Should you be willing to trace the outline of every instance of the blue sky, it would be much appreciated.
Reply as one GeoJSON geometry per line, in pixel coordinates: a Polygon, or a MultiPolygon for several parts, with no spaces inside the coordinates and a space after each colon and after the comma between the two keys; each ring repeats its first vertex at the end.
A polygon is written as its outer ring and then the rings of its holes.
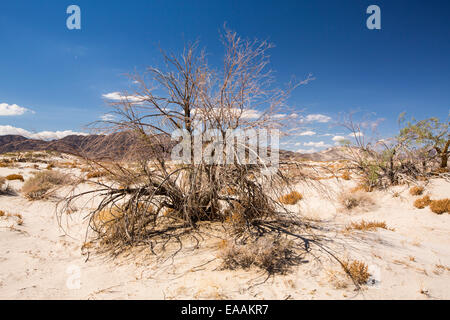
{"type": "Polygon", "coordinates": [[[276,72],[277,81],[282,84],[288,82],[292,75],[302,79],[310,73],[317,79],[295,91],[289,101],[289,105],[304,112],[304,116],[319,114],[330,118],[311,117],[301,132],[310,131],[310,135],[293,137],[285,148],[293,150],[316,150],[334,144],[333,136],[344,136],[349,133],[334,123],[340,113],[358,110],[361,116],[370,113],[373,120],[384,119],[377,128],[383,137],[395,134],[398,114],[404,111],[417,118],[436,116],[446,120],[450,107],[450,1],[356,0],[237,1],[101,0],[8,1],[0,1],[0,134],[47,132],[46,137],[61,136],[73,132],[86,132],[84,126],[109,111],[102,95],[129,88],[129,81],[122,74],[135,70],[142,70],[149,65],[160,65],[161,61],[157,45],[169,51],[179,51],[187,40],[197,40],[208,51],[211,64],[219,63],[222,53],[219,32],[224,23],[244,37],[267,39],[277,45],[271,52],[271,66],[276,72]],[[68,30],[66,26],[66,9],[71,3],[81,7],[82,30],[68,30]],[[366,7],[376,3],[381,9],[381,30],[369,30],[366,26],[366,7]]]}

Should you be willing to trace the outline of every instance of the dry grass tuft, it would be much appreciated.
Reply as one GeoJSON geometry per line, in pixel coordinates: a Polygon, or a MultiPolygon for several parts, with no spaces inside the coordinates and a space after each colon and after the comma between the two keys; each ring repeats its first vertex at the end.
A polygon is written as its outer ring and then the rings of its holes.
{"type": "Polygon", "coordinates": [[[420,186],[414,186],[416,187],[412,187],[409,192],[410,192],[411,195],[415,196],[422,195],[424,191],[424,188],[420,186]]]}
{"type": "Polygon", "coordinates": [[[430,205],[431,201],[430,197],[431,196],[427,195],[423,197],[415,200],[414,205],[416,208],[421,209],[425,208],[426,206],[430,205]]]}
{"type": "Polygon", "coordinates": [[[350,190],[352,192],[361,192],[359,191],[368,192],[372,192],[373,190],[373,188],[365,184],[358,184],[358,185],[350,190]]]}
{"type": "Polygon", "coordinates": [[[353,222],[344,229],[347,231],[355,230],[366,231],[374,231],[379,228],[385,229],[388,230],[393,231],[395,230],[387,227],[386,222],[382,221],[383,222],[373,221],[369,221],[367,222],[363,220],[360,222],[353,222]]]}
{"type": "Polygon", "coordinates": [[[236,244],[230,241],[223,241],[219,243],[220,252],[219,257],[223,260],[222,267],[225,269],[231,269],[242,268],[247,269],[253,266],[257,267],[266,271],[270,274],[278,273],[283,274],[287,272],[290,267],[298,261],[298,257],[294,252],[292,242],[284,239],[276,239],[267,237],[263,237],[251,243],[244,245],[236,244]]]}
{"type": "Polygon", "coordinates": [[[10,186],[6,184],[6,178],[2,177],[0,177],[0,195],[15,195],[15,192],[10,186]]]}
{"type": "Polygon", "coordinates": [[[107,175],[107,172],[103,171],[90,171],[92,172],[88,172],[88,174],[86,176],[87,179],[103,177],[107,175]]]}
{"type": "Polygon", "coordinates": [[[347,180],[351,180],[351,177],[349,172],[347,171],[343,173],[341,177],[343,179],[349,181],[347,180]]]}
{"type": "Polygon", "coordinates": [[[48,171],[39,172],[35,174],[32,178],[28,179],[22,188],[22,191],[25,195],[25,197],[31,200],[36,200],[45,198],[50,195],[51,191],[57,186],[65,185],[71,182],[68,176],[56,171],[46,170],[48,171]]]}
{"type": "Polygon", "coordinates": [[[6,180],[12,181],[13,180],[19,180],[23,182],[24,182],[24,177],[22,175],[18,174],[12,174],[7,176],[6,175],[6,180]]]}
{"type": "Polygon", "coordinates": [[[446,212],[450,212],[450,199],[448,198],[446,199],[436,200],[432,200],[430,204],[430,207],[431,211],[437,214],[442,214],[446,212]]]}
{"type": "Polygon", "coordinates": [[[296,191],[295,191],[290,192],[290,193],[280,197],[280,202],[287,205],[294,205],[300,201],[303,197],[300,193],[296,191]]]}
{"type": "Polygon", "coordinates": [[[357,192],[351,191],[347,191],[342,193],[338,196],[338,200],[343,207],[347,210],[350,211],[356,208],[360,208],[363,209],[371,206],[375,204],[372,198],[367,194],[360,191],[355,191],[357,192]]]}
{"type": "Polygon", "coordinates": [[[368,271],[368,267],[366,263],[362,262],[362,261],[355,260],[351,262],[345,260],[342,264],[345,272],[359,285],[361,285],[366,284],[369,279],[371,275],[368,271]]]}

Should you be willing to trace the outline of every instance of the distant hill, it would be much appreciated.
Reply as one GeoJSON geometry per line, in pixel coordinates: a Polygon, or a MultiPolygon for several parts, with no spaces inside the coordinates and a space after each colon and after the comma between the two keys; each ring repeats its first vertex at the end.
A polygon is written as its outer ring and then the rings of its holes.
{"type": "Polygon", "coordinates": [[[308,154],[301,154],[301,158],[309,160],[314,161],[334,161],[348,159],[349,157],[349,151],[348,147],[336,146],[337,147],[332,147],[322,151],[308,154]]]}
{"type": "MultiPolygon", "coordinates": [[[[71,135],[64,138],[50,141],[31,139],[18,135],[10,135],[0,136],[0,154],[10,152],[42,151],[46,150],[51,151],[55,151],[89,157],[99,159],[121,159],[123,160],[132,159],[149,152],[149,148],[143,148],[141,143],[137,143],[137,138],[132,132],[121,132],[107,135],[71,135]]],[[[329,161],[345,159],[346,155],[345,149],[341,147],[333,147],[326,150],[309,154],[305,154],[284,150],[280,150],[280,159],[323,161],[329,161]]],[[[163,146],[154,156],[169,157],[175,142],[166,137],[159,137],[163,142],[163,146]]]]}
{"type": "MultiPolygon", "coordinates": [[[[149,150],[142,150],[141,144],[137,144],[137,138],[132,132],[121,132],[107,135],[70,135],[58,140],[47,141],[27,138],[17,135],[10,135],[0,136],[0,154],[10,152],[41,151],[47,150],[50,151],[55,151],[89,157],[99,159],[119,159],[136,158],[137,154],[142,153],[149,150]]],[[[171,143],[168,139],[162,139],[166,141],[167,147],[160,149],[157,155],[167,157],[170,153],[171,147],[171,143]]]]}

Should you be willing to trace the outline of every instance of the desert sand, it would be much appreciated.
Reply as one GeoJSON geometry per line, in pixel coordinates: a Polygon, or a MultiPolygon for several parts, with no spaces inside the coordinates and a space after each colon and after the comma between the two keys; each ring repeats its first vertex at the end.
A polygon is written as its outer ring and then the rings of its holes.
{"type": "MultiPolygon", "coordinates": [[[[29,201],[20,192],[23,181],[8,181],[9,185],[19,192],[15,195],[0,195],[0,210],[10,214],[0,217],[0,299],[450,299],[450,214],[437,215],[428,208],[418,209],[413,206],[415,196],[410,195],[408,186],[395,186],[386,191],[375,191],[367,194],[373,201],[372,205],[350,211],[343,210],[336,199],[337,192],[355,187],[356,181],[330,179],[320,181],[331,193],[326,197],[315,189],[300,183],[295,187],[305,197],[291,209],[306,220],[325,227],[323,234],[329,238],[327,245],[341,257],[363,261],[368,265],[371,276],[370,282],[357,291],[338,263],[322,252],[317,251],[317,257],[307,255],[305,263],[294,266],[288,274],[269,276],[257,269],[222,270],[218,252],[220,239],[210,238],[204,240],[200,246],[186,245],[175,257],[157,258],[144,248],[129,251],[115,258],[84,245],[89,208],[94,208],[95,200],[80,203],[76,211],[64,217],[60,227],[56,213],[57,199],[29,201]],[[384,221],[389,228],[372,231],[345,231],[345,225],[363,220],[368,221],[384,221]],[[13,214],[21,214],[23,222],[18,220],[13,214]]],[[[22,162],[13,167],[0,167],[0,176],[22,174],[26,180],[36,171],[45,169],[45,163],[34,169],[32,163],[22,162]]],[[[425,186],[425,193],[437,198],[445,198],[450,196],[450,183],[442,179],[432,179],[425,186]]],[[[81,175],[79,168],[54,168],[67,173],[81,175]]],[[[54,161],[66,161],[70,156],[63,155],[65,159],[53,158],[54,161]]],[[[88,184],[79,187],[89,189],[88,184]]]]}

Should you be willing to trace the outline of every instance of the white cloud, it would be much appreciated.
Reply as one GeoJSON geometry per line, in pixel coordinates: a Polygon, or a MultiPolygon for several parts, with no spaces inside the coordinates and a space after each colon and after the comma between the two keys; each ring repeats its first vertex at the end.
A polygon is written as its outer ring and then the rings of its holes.
{"type": "Polygon", "coordinates": [[[304,121],[309,122],[313,122],[326,123],[330,121],[331,121],[331,117],[321,114],[309,114],[311,115],[307,115],[304,119],[304,121]]]}
{"type": "Polygon", "coordinates": [[[71,130],[59,131],[44,131],[36,133],[33,133],[27,130],[20,128],[15,127],[8,125],[0,125],[0,135],[20,135],[28,138],[45,140],[49,140],[60,139],[70,135],[87,135],[86,133],[76,132],[71,130]]]}
{"type": "Polygon", "coordinates": [[[343,136],[334,136],[332,139],[333,141],[338,142],[345,140],[347,139],[343,136]]]}
{"type": "Polygon", "coordinates": [[[101,115],[100,118],[103,121],[113,121],[117,118],[114,115],[110,114],[103,114],[105,115],[101,115]]]}
{"type": "Polygon", "coordinates": [[[348,135],[350,137],[355,137],[353,138],[360,137],[364,136],[365,135],[361,132],[353,132],[348,135]]]}
{"type": "Polygon", "coordinates": [[[34,113],[34,112],[26,108],[15,105],[17,104],[10,105],[6,103],[0,103],[0,116],[15,116],[22,115],[27,112],[31,112],[34,113]]]}
{"type": "Polygon", "coordinates": [[[313,148],[309,149],[299,149],[295,152],[302,153],[314,153],[318,151],[319,150],[317,150],[313,148]]]}
{"type": "Polygon", "coordinates": [[[312,136],[316,134],[316,132],[312,131],[305,131],[297,134],[300,136],[312,136]]]}
{"type": "Polygon", "coordinates": [[[123,101],[136,102],[142,102],[143,100],[142,98],[131,95],[125,96],[127,95],[123,95],[119,92],[113,92],[111,93],[103,94],[102,97],[109,100],[119,101],[123,101]]]}
{"type": "Polygon", "coordinates": [[[312,147],[319,148],[326,147],[330,147],[330,145],[324,143],[324,141],[319,141],[321,142],[307,142],[302,145],[312,147]]]}
{"type": "Polygon", "coordinates": [[[249,110],[244,110],[244,111],[241,117],[245,119],[256,119],[260,117],[261,117],[261,113],[259,111],[252,109],[247,109],[249,110]]]}
{"type": "Polygon", "coordinates": [[[226,109],[215,108],[202,110],[203,109],[196,108],[194,109],[193,110],[193,114],[199,114],[199,118],[200,116],[201,118],[202,112],[209,112],[211,111],[212,113],[217,112],[216,116],[220,116],[222,111],[227,114],[231,114],[237,116],[241,115],[240,116],[241,119],[257,119],[261,117],[262,113],[259,111],[255,109],[244,109],[244,110],[236,108],[226,109]]]}

